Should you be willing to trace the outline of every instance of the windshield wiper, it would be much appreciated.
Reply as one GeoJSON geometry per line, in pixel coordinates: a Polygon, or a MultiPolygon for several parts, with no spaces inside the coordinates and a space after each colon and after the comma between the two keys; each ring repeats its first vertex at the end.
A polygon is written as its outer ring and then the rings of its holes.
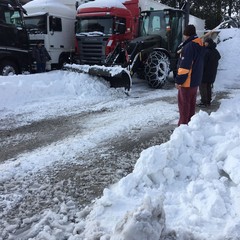
{"type": "Polygon", "coordinates": [[[88,33],[86,32],[82,32],[80,33],[76,33],[76,36],[88,36],[88,33]]]}
{"type": "Polygon", "coordinates": [[[97,36],[95,35],[100,36],[106,35],[104,33],[96,31],[92,32],[89,32],[89,35],[97,36]]]}
{"type": "Polygon", "coordinates": [[[76,36],[104,36],[105,34],[101,32],[95,31],[93,32],[86,32],[76,33],[76,36]]]}
{"type": "Polygon", "coordinates": [[[32,29],[27,29],[27,31],[31,34],[44,34],[44,31],[37,28],[30,28],[32,29]]]}

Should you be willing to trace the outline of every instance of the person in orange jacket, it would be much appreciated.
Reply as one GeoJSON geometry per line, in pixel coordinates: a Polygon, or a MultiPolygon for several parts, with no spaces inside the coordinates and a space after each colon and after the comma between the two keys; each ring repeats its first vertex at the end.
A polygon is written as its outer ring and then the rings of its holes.
{"type": "Polygon", "coordinates": [[[187,25],[183,32],[183,36],[185,41],[183,42],[179,60],[178,65],[178,71],[175,80],[175,85],[178,90],[178,105],[180,117],[178,122],[178,126],[182,124],[188,124],[191,118],[195,113],[196,101],[197,95],[197,91],[202,79],[203,72],[204,58],[204,49],[202,41],[196,34],[196,29],[194,25],[187,25]]]}

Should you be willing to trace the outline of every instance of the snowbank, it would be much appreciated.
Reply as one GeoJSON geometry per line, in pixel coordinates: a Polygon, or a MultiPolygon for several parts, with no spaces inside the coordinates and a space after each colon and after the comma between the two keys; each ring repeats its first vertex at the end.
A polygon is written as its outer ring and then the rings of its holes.
{"type": "Polygon", "coordinates": [[[193,118],[189,126],[182,125],[174,131],[169,142],[143,151],[137,163],[133,172],[109,189],[105,189],[103,197],[95,203],[91,212],[84,221],[80,222],[82,233],[79,235],[86,239],[93,239],[100,235],[104,239],[129,239],[158,239],[162,236],[174,233],[178,239],[189,239],[194,236],[194,239],[220,239],[225,237],[236,239],[240,234],[239,194],[240,186],[240,176],[237,170],[240,166],[240,153],[239,149],[240,141],[240,127],[238,123],[240,114],[239,97],[224,101],[218,112],[210,115],[205,112],[201,112],[193,118]]]}

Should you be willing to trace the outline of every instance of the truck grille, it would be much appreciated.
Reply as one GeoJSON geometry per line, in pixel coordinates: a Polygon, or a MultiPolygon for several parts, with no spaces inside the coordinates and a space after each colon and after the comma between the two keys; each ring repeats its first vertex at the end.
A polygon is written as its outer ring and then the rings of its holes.
{"type": "Polygon", "coordinates": [[[78,45],[80,53],[80,64],[85,64],[92,65],[96,64],[97,65],[104,65],[106,57],[105,54],[106,45],[108,38],[98,37],[78,37],[78,45]]]}

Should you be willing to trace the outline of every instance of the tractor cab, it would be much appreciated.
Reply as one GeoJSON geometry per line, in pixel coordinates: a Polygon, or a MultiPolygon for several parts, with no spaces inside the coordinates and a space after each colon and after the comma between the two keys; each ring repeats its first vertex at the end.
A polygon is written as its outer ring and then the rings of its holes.
{"type": "Polygon", "coordinates": [[[0,75],[9,76],[7,75],[19,74],[26,71],[30,72],[30,64],[31,58],[29,52],[29,41],[28,36],[23,19],[23,14],[25,11],[22,7],[18,0],[1,0],[0,3],[0,75]]]}
{"type": "Polygon", "coordinates": [[[144,11],[141,13],[141,17],[139,31],[139,37],[143,37],[156,35],[161,37],[161,42],[160,47],[165,49],[171,52],[176,52],[177,47],[182,41],[182,30],[184,26],[183,24],[185,15],[184,11],[172,9],[163,9],[165,10],[148,11],[144,11]]]}
{"type": "Polygon", "coordinates": [[[12,4],[8,3],[8,5],[6,1],[3,1],[0,5],[0,46],[9,47],[16,47],[26,49],[28,49],[28,37],[24,24],[22,14],[22,9],[18,6],[15,5],[14,2],[12,4]]]}

